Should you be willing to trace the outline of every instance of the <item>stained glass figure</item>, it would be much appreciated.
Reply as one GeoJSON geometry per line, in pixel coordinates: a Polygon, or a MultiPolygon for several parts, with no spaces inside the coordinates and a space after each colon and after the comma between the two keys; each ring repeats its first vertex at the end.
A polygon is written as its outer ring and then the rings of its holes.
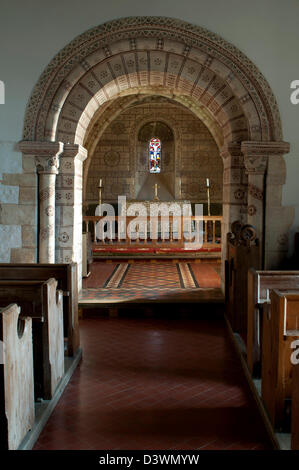
{"type": "Polygon", "coordinates": [[[157,138],[152,138],[149,143],[149,157],[150,173],[160,173],[161,169],[161,141],[157,138]]]}

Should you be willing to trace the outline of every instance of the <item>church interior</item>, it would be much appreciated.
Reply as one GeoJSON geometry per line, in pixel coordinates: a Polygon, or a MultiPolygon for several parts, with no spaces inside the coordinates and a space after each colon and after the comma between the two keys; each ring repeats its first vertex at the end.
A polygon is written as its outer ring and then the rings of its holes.
{"type": "Polygon", "coordinates": [[[0,450],[85,450],[234,451],[299,450],[299,206],[297,185],[299,140],[297,127],[299,107],[291,96],[299,72],[295,44],[299,6],[292,0],[287,6],[276,0],[244,2],[212,0],[173,1],[173,13],[166,2],[136,2],[54,1],[48,6],[36,0],[29,0],[27,10],[20,0],[4,6],[0,22],[0,60],[4,67],[0,74],[0,215],[0,450]]]}

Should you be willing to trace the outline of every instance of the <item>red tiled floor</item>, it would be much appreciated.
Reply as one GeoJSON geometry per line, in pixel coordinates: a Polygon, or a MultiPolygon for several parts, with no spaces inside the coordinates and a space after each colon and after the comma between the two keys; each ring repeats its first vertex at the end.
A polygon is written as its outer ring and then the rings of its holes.
{"type": "MultiPolygon", "coordinates": [[[[191,261],[167,260],[157,260],[153,263],[149,260],[135,260],[134,263],[130,263],[127,273],[125,273],[122,285],[123,288],[149,288],[153,287],[160,288],[180,288],[181,284],[177,268],[177,265],[181,265],[188,264],[193,275],[199,287],[211,287],[220,288],[219,264],[214,261],[197,263],[191,261]]],[[[91,264],[91,273],[89,277],[83,280],[83,288],[101,288],[106,287],[107,283],[117,266],[127,266],[127,261],[112,262],[102,261],[97,261],[91,264]]]]}
{"type": "Polygon", "coordinates": [[[134,260],[134,264],[128,260],[117,263],[108,263],[104,261],[97,261],[91,264],[91,276],[83,281],[83,289],[79,298],[80,306],[87,304],[105,304],[129,302],[147,303],[153,301],[168,302],[199,302],[208,300],[223,301],[223,295],[220,289],[220,264],[214,261],[194,262],[186,260],[134,260]]]}
{"type": "Polygon", "coordinates": [[[96,262],[91,264],[91,275],[87,278],[83,280],[83,288],[103,288],[106,281],[111,275],[115,269],[118,263],[116,262],[107,263],[105,262],[96,262]]]}
{"type": "Polygon", "coordinates": [[[220,288],[220,277],[218,271],[219,264],[215,263],[197,263],[191,262],[190,264],[199,286],[203,288],[206,287],[211,287],[220,288]]]}
{"type": "Polygon", "coordinates": [[[263,449],[270,448],[262,423],[248,394],[239,362],[234,353],[221,318],[195,320],[144,318],[93,318],[81,320],[81,334],[83,350],[83,361],[75,373],[36,444],[35,449],[228,449],[263,449]]]}

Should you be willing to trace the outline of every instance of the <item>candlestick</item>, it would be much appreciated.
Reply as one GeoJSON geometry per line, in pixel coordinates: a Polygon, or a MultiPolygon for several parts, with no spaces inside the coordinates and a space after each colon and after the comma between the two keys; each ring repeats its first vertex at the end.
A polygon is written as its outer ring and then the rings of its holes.
{"type": "Polygon", "coordinates": [[[101,211],[102,197],[102,186],[103,188],[102,182],[102,178],[100,178],[98,186],[99,202],[100,209],[101,211]]]}
{"type": "Polygon", "coordinates": [[[154,200],[159,200],[158,195],[158,185],[156,182],[153,187],[154,187],[155,191],[154,196],[154,200]]]}
{"type": "Polygon", "coordinates": [[[207,180],[207,190],[208,206],[208,216],[212,215],[210,213],[210,182],[208,177],[207,180]]]}

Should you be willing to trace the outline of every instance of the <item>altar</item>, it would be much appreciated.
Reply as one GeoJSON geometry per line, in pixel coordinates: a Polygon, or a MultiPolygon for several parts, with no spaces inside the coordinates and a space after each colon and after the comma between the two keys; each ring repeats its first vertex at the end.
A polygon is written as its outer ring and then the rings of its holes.
{"type": "Polygon", "coordinates": [[[176,201],[162,201],[152,200],[142,201],[126,200],[125,204],[121,205],[120,217],[138,217],[139,221],[135,221],[139,226],[139,238],[166,239],[164,238],[178,239],[182,238],[182,233],[185,231],[190,231],[192,224],[191,219],[188,220],[188,216],[192,216],[192,209],[190,201],[186,200],[176,201]],[[183,220],[183,225],[182,222],[182,217],[187,217],[183,220]]]}

